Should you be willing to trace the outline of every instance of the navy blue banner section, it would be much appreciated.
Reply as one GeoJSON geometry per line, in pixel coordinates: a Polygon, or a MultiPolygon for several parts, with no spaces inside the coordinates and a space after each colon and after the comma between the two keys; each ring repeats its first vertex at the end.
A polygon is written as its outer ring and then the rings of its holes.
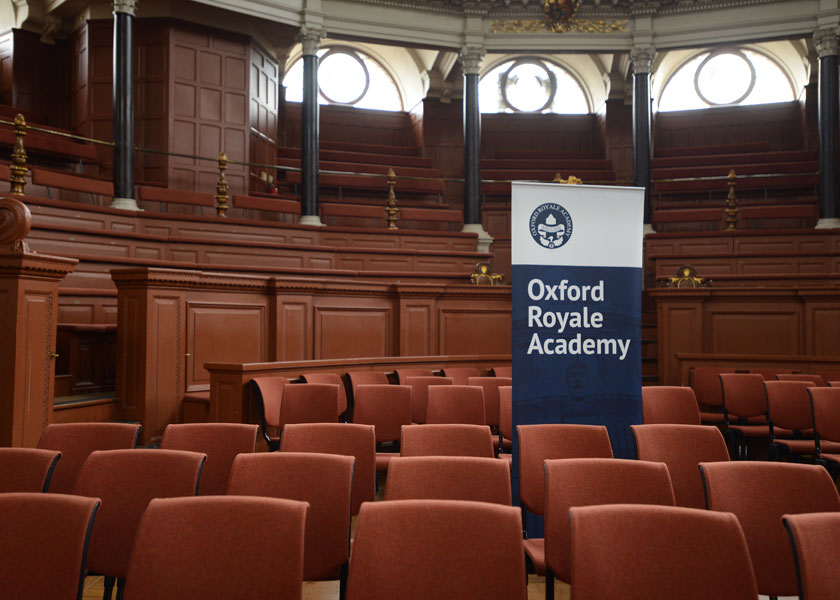
{"type": "Polygon", "coordinates": [[[514,264],[513,268],[512,295],[512,352],[515,393],[513,412],[514,424],[565,423],[606,425],[609,432],[615,457],[635,458],[635,448],[629,426],[641,422],[641,268],[628,267],[560,266],[514,264]]]}

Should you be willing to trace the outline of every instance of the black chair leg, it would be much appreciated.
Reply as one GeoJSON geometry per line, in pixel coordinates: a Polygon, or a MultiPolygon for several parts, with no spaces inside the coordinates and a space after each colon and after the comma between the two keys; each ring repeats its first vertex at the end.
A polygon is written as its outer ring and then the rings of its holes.
{"type": "Polygon", "coordinates": [[[123,600],[123,596],[125,583],[125,579],[119,578],[117,581],[117,589],[116,600],[123,600]]]}
{"type": "Polygon", "coordinates": [[[112,590],[115,582],[115,578],[111,576],[104,576],[104,585],[103,600],[111,600],[112,596],[112,590]]]}
{"type": "Polygon", "coordinates": [[[546,570],[545,581],[545,600],[554,600],[554,578],[553,573],[547,566],[546,570]]]}
{"type": "Polygon", "coordinates": [[[349,562],[345,562],[340,568],[339,577],[339,600],[346,600],[346,591],[348,574],[349,566],[349,562]]]}

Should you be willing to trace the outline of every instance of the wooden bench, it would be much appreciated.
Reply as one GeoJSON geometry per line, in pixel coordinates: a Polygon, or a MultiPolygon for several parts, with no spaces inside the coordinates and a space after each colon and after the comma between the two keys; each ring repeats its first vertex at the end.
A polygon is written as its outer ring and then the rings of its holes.
{"type": "MultiPolygon", "coordinates": [[[[383,200],[386,196],[388,188],[387,179],[383,176],[355,175],[343,175],[324,173],[319,175],[319,187],[334,187],[340,190],[346,189],[365,191],[372,191],[382,194],[383,200]]],[[[443,182],[439,180],[433,180],[398,178],[396,184],[397,193],[404,192],[420,194],[432,194],[441,195],[444,190],[443,182]]],[[[287,173],[286,182],[293,185],[301,184],[301,172],[291,171],[287,173]]]]}
{"type": "Polygon", "coordinates": [[[755,142],[748,142],[740,144],[731,144],[700,146],[674,147],[656,147],[655,152],[657,157],[709,155],[734,154],[742,153],[769,152],[771,148],[769,143],[765,141],[759,141],[755,142]]]}
{"type": "Polygon", "coordinates": [[[97,203],[97,196],[113,198],[114,193],[113,182],[104,180],[34,167],[30,169],[32,184],[46,186],[48,198],[52,198],[51,188],[90,194],[93,205],[97,203]]]}
{"type": "Polygon", "coordinates": [[[534,150],[534,151],[513,150],[497,149],[493,154],[492,158],[503,159],[595,159],[603,159],[603,153],[595,151],[562,151],[550,152],[534,150]]]}
{"type": "Polygon", "coordinates": [[[811,150],[798,150],[794,151],[780,151],[766,152],[687,156],[657,157],[651,158],[651,165],[653,169],[665,168],[707,166],[716,165],[728,169],[741,164],[761,164],[795,162],[811,162],[816,163],[818,159],[818,152],[811,150]]]}
{"type": "Polygon", "coordinates": [[[757,206],[743,206],[739,208],[738,219],[739,225],[746,222],[751,222],[754,227],[754,222],[758,220],[778,220],[782,219],[793,220],[801,220],[801,228],[805,228],[816,222],[819,217],[819,207],[815,204],[789,204],[787,205],[757,206]]]}
{"type": "MultiPolygon", "coordinates": [[[[746,177],[737,179],[736,188],[736,195],[739,190],[770,190],[815,188],[818,184],[818,174],[814,174],[746,177]]],[[[727,188],[727,179],[725,175],[720,178],[708,179],[699,179],[683,181],[653,181],[653,193],[661,194],[675,192],[679,193],[690,192],[708,192],[721,191],[726,194],[727,188]]]]}
{"type": "MultiPolygon", "coordinates": [[[[387,165],[395,166],[410,166],[424,168],[432,168],[432,163],[430,158],[418,156],[384,154],[353,151],[331,150],[321,148],[319,152],[319,161],[329,161],[387,165]]],[[[278,147],[277,152],[278,161],[289,158],[300,159],[300,147],[278,147]]]]}
{"type": "MultiPolygon", "coordinates": [[[[96,150],[92,145],[80,143],[58,136],[29,130],[24,138],[24,146],[28,155],[58,159],[66,161],[88,163],[98,163],[99,159],[96,150]]],[[[4,146],[10,149],[14,147],[16,138],[13,128],[9,126],[0,126],[0,146],[4,146]]]]}
{"type": "MultiPolygon", "coordinates": [[[[384,205],[379,206],[338,203],[320,203],[321,218],[348,217],[352,218],[373,219],[378,222],[386,219],[386,210],[384,205]]],[[[441,208],[427,208],[405,207],[399,209],[398,221],[423,221],[448,224],[455,226],[463,224],[463,215],[461,211],[441,208]]]]}
{"type": "Polygon", "coordinates": [[[723,208],[699,208],[695,209],[679,209],[653,210],[651,218],[653,224],[662,226],[660,231],[665,231],[668,225],[677,223],[688,224],[693,224],[708,223],[709,230],[717,228],[714,226],[724,223],[725,219],[725,214],[723,208]]]}
{"type": "Polygon", "coordinates": [[[675,178],[698,177],[727,177],[730,169],[734,169],[737,178],[747,175],[800,174],[812,174],[818,171],[817,161],[797,161],[795,162],[759,163],[732,165],[728,166],[720,165],[707,165],[678,167],[656,168],[652,170],[652,179],[657,180],[675,178]]]}
{"type": "Polygon", "coordinates": [[[181,190],[175,190],[161,187],[143,186],[137,186],[137,192],[138,200],[143,201],[156,202],[160,203],[162,210],[164,204],[176,204],[198,206],[201,210],[202,215],[205,207],[215,208],[215,196],[211,194],[205,193],[181,190]]]}
{"type": "Polygon", "coordinates": [[[613,170],[612,160],[606,159],[578,158],[552,159],[554,158],[524,159],[498,158],[482,158],[481,163],[482,169],[514,169],[518,170],[539,169],[558,171],[574,169],[589,170],[613,170]]]}
{"type": "MultiPolygon", "coordinates": [[[[321,160],[319,164],[320,171],[338,171],[350,174],[364,174],[387,175],[390,168],[394,170],[398,180],[402,177],[423,177],[433,179],[439,179],[441,174],[438,170],[424,167],[393,165],[386,162],[380,163],[345,162],[341,161],[321,160]]],[[[291,167],[295,170],[301,169],[301,160],[296,158],[278,159],[278,166],[283,167],[291,167]]]]}
{"type": "Polygon", "coordinates": [[[376,144],[371,144],[352,142],[347,142],[323,141],[319,141],[320,148],[326,150],[332,150],[369,153],[373,154],[415,156],[419,156],[421,152],[419,147],[415,146],[403,146],[376,144]]]}
{"type": "Polygon", "coordinates": [[[283,215],[284,223],[287,215],[299,216],[301,212],[300,204],[297,200],[286,197],[275,196],[269,197],[264,196],[234,195],[232,198],[232,206],[246,211],[246,218],[248,210],[253,210],[279,213],[283,215]]]}

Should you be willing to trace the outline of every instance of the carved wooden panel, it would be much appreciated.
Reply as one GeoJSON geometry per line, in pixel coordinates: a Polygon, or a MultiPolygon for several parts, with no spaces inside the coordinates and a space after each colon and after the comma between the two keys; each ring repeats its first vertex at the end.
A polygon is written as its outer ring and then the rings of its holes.
{"type": "Polygon", "coordinates": [[[312,359],[312,337],[310,333],[312,326],[312,301],[310,297],[302,296],[279,296],[274,298],[277,305],[275,318],[276,322],[274,337],[277,345],[273,360],[285,361],[302,360],[312,359]]]}
{"type": "Polygon", "coordinates": [[[184,347],[182,328],[183,318],[182,298],[176,296],[157,295],[151,299],[150,314],[150,329],[153,335],[149,338],[151,355],[145,365],[151,393],[147,398],[146,417],[144,421],[145,439],[161,436],[167,424],[179,422],[181,415],[181,401],[184,391],[183,383],[184,347]]]}
{"type": "Polygon", "coordinates": [[[464,308],[446,305],[450,303],[441,302],[438,314],[438,348],[436,354],[453,355],[509,352],[511,347],[511,320],[510,312],[489,310],[464,308]]]}
{"type": "Polygon", "coordinates": [[[805,350],[807,354],[817,356],[840,356],[840,307],[836,301],[821,301],[817,299],[806,306],[806,338],[805,350]]]}
{"type": "MultiPolygon", "coordinates": [[[[279,67],[277,61],[252,41],[250,48],[249,140],[250,148],[250,161],[265,165],[275,164],[277,155],[279,67]]],[[[264,184],[262,179],[258,178],[250,181],[251,189],[263,191],[264,184]]],[[[277,177],[270,168],[255,168],[256,172],[277,177]]]]}
{"type": "Polygon", "coordinates": [[[423,356],[435,354],[437,345],[436,340],[437,331],[436,324],[436,314],[435,301],[431,299],[403,299],[400,303],[400,356],[423,356]]]}
{"type": "Polygon", "coordinates": [[[675,357],[676,353],[689,352],[698,352],[702,350],[702,317],[701,306],[702,300],[695,299],[677,303],[662,304],[658,305],[658,317],[657,321],[659,357],[659,377],[661,382],[678,380],[679,374],[679,367],[675,357]]]}
{"type": "Polygon", "coordinates": [[[708,343],[704,345],[703,351],[714,353],[769,355],[788,355],[803,354],[800,336],[802,329],[802,315],[801,308],[795,300],[776,300],[768,299],[763,301],[718,302],[707,308],[706,325],[708,343]]]}
{"type": "Polygon", "coordinates": [[[392,322],[393,312],[389,303],[383,302],[359,300],[358,302],[334,302],[329,298],[314,304],[314,332],[313,359],[324,359],[391,355],[394,351],[392,322]]]}

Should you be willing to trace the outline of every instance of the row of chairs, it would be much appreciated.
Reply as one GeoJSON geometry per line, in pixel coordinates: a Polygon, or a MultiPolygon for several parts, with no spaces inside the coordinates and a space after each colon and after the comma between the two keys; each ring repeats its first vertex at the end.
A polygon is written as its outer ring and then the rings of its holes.
{"type": "MultiPolygon", "coordinates": [[[[840,387],[817,387],[810,382],[786,379],[773,381],[765,380],[758,374],[720,373],[718,377],[721,389],[722,419],[719,425],[735,444],[735,456],[742,459],[747,456],[747,439],[766,439],[769,444],[769,457],[775,459],[793,458],[800,460],[812,457],[817,463],[840,465],[840,387]]],[[[701,424],[702,418],[692,387],[654,386],[642,388],[643,422],[648,423],[670,423],[701,424]]]]}

